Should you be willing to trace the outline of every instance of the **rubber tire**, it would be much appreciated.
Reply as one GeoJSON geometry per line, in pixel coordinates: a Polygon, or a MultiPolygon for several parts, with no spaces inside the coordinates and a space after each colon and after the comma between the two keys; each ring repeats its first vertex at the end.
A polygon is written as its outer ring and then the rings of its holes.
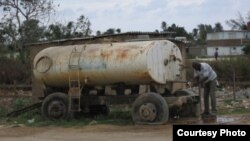
{"type": "MultiPolygon", "coordinates": [[[[197,103],[189,103],[185,104],[181,107],[180,108],[178,112],[179,116],[182,117],[199,117],[200,115],[200,104],[199,102],[197,103]]],[[[174,95],[178,97],[179,96],[192,96],[196,94],[194,92],[187,89],[182,89],[184,90],[178,90],[174,92],[174,95]]]]}
{"type": "Polygon", "coordinates": [[[47,96],[44,100],[42,104],[42,109],[41,107],[42,115],[43,117],[50,120],[58,120],[67,119],[72,115],[69,112],[68,108],[69,104],[69,99],[68,95],[63,93],[57,92],[55,93],[53,93],[47,96]],[[56,117],[51,117],[49,114],[49,104],[50,106],[51,102],[55,102],[53,101],[57,101],[61,102],[61,103],[64,109],[62,116],[58,117],[54,118],[56,117]]]}
{"type": "Polygon", "coordinates": [[[152,93],[143,94],[138,97],[134,102],[132,106],[132,115],[133,121],[137,124],[146,124],[155,125],[159,125],[167,123],[167,122],[169,118],[169,107],[165,99],[160,95],[156,93],[154,93],[150,92],[152,93]],[[153,121],[144,121],[140,118],[139,113],[139,109],[141,105],[145,104],[148,103],[154,104],[154,105],[156,108],[157,112],[156,119],[153,121]]]}

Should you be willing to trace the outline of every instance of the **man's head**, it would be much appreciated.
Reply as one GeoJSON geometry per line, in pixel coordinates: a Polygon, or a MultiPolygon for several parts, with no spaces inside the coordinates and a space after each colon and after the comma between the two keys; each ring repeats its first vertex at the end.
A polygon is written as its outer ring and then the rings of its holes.
{"type": "Polygon", "coordinates": [[[196,70],[200,71],[201,69],[201,64],[198,62],[192,62],[192,67],[196,70]]]}

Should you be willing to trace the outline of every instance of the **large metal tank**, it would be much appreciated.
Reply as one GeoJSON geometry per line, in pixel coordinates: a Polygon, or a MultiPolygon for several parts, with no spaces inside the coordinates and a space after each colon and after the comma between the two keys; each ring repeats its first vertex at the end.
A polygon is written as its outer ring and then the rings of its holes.
{"type": "Polygon", "coordinates": [[[126,42],[120,43],[98,44],[75,45],[50,47],[39,52],[34,59],[33,66],[34,77],[38,80],[49,86],[58,87],[67,87],[69,84],[69,76],[74,72],[76,77],[75,67],[79,67],[79,80],[86,85],[107,85],[119,83],[130,84],[147,84],[152,83],[165,84],[169,81],[174,81],[180,79],[181,74],[180,69],[182,62],[182,57],[179,48],[173,43],[167,40],[156,40],[154,41],[148,41],[126,42]]]}

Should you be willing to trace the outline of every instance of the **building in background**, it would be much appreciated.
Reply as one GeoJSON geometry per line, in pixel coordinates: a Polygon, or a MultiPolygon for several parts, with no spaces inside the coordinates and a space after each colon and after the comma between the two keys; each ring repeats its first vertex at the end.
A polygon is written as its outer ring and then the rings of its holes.
{"type": "Polygon", "coordinates": [[[244,53],[242,50],[246,44],[250,44],[250,29],[242,31],[225,31],[221,32],[209,33],[207,35],[207,56],[211,57],[214,56],[215,51],[217,50],[220,57],[221,56],[228,56],[243,55],[244,53]]]}

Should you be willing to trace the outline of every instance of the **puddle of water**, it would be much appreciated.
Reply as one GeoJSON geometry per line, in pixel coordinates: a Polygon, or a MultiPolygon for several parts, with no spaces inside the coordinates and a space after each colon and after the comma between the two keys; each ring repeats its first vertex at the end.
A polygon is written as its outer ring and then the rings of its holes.
{"type": "Polygon", "coordinates": [[[198,118],[183,118],[172,120],[170,120],[170,123],[177,124],[202,124],[203,123],[200,117],[198,118]]]}
{"type": "Polygon", "coordinates": [[[177,124],[237,124],[246,123],[250,124],[250,115],[231,115],[229,116],[220,116],[208,118],[200,118],[202,117],[196,118],[182,118],[174,120],[170,120],[170,123],[177,124]]]}
{"type": "Polygon", "coordinates": [[[239,116],[240,117],[229,117],[225,116],[227,117],[223,116],[225,117],[221,116],[223,117],[218,117],[217,119],[217,123],[222,124],[232,123],[237,122],[241,122],[239,121],[243,118],[239,116]]]}

